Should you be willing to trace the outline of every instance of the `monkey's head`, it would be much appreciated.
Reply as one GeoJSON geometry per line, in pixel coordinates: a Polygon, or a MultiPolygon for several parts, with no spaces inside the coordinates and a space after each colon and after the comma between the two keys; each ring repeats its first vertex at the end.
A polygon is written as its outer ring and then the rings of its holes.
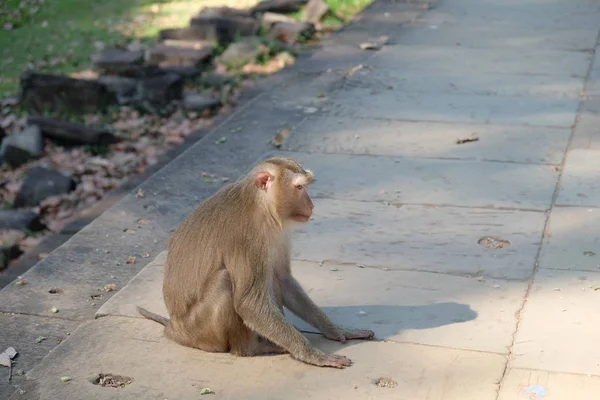
{"type": "Polygon", "coordinates": [[[271,210],[276,214],[282,224],[287,225],[291,222],[305,223],[309,220],[312,214],[313,204],[308,194],[307,187],[313,180],[313,173],[309,170],[305,170],[299,163],[292,159],[288,158],[272,158],[261,163],[258,167],[254,169],[255,185],[259,189],[271,210]]]}

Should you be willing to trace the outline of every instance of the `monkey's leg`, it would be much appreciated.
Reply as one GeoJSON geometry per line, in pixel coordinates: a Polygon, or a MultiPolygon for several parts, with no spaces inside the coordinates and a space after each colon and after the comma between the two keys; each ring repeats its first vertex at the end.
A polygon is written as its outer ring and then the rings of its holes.
{"type": "Polygon", "coordinates": [[[370,330],[350,329],[336,326],[318,306],[313,302],[293,276],[289,275],[285,279],[280,282],[283,289],[284,297],[284,304],[288,309],[301,318],[321,331],[325,337],[344,343],[346,340],[355,339],[372,339],[374,336],[374,332],[370,330]]]}

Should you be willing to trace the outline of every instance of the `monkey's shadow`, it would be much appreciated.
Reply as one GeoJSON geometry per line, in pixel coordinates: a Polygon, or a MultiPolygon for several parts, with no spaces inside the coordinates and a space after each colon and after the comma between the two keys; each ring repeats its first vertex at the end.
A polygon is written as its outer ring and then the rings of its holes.
{"type": "MultiPolygon", "coordinates": [[[[448,325],[463,323],[477,319],[477,313],[469,305],[451,302],[409,306],[389,305],[322,307],[323,311],[337,324],[345,327],[361,329],[369,329],[375,332],[375,340],[392,339],[406,331],[431,329],[448,325]]],[[[305,322],[286,309],[285,312],[286,318],[305,334],[319,334],[318,330],[305,322]]],[[[347,341],[349,346],[357,341],[347,341]]]]}

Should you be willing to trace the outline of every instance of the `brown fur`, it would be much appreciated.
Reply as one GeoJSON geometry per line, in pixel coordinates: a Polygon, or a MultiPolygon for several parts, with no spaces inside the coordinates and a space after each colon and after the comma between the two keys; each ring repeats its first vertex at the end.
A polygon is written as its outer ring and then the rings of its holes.
{"type": "Polygon", "coordinates": [[[290,353],[294,358],[315,365],[341,368],[350,365],[351,361],[343,356],[325,354],[313,347],[301,333],[285,320],[283,310],[284,306],[320,330],[326,337],[343,342],[348,339],[373,338],[373,331],[345,329],[334,325],[318,306],[313,303],[291,274],[288,230],[294,223],[307,221],[311,215],[313,206],[305,186],[312,181],[312,174],[295,161],[287,158],[272,158],[255,167],[245,178],[222,189],[199,205],[175,231],[169,242],[163,289],[164,298],[170,320],[140,308],[141,315],[165,325],[165,335],[176,343],[210,352],[229,352],[242,356],[251,356],[270,353],[290,353]]]}

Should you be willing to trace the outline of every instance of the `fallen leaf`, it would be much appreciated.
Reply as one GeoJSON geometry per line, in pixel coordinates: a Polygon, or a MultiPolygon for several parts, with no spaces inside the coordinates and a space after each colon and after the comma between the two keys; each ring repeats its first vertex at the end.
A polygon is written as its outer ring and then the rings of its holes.
{"type": "Polygon", "coordinates": [[[472,142],[479,141],[479,137],[475,134],[471,135],[473,136],[467,138],[459,139],[456,140],[456,144],[462,144],[472,142]]]}
{"type": "Polygon", "coordinates": [[[126,264],[134,264],[136,260],[136,257],[132,256],[128,257],[128,258],[126,262],[126,264]]]}
{"type": "Polygon", "coordinates": [[[138,189],[138,192],[137,190],[136,196],[138,199],[143,198],[144,198],[144,191],[142,189],[138,189]]]}
{"type": "Polygon", "coordinates": [[[53,313],[57,313],[59,311],[56,307],[52,307],[51,312],[53,313]]]}
{"type": "Polygon", "coordinates": [[[150,254],[146,252],[145,252],[140,255],[144,258],[146,258],[150,257],[150,254]]]}
{"type": "Polygon", "coordinates": [[[290,135],[290,131],[288,128],[284,128],[275,135],[271,141],[271,143],[274,147],[279,148],[280,148],[285,138],[290,135]]]}
{"type": "Polygon", "coordinates": [[[116,289],[116,285],[114,284],[106,284],[103,289],[104,289],[105,292],[111,292],[115,290],[116,289]]]}
{"type": "Polygon", "coordinates": [[[137,220],[137,223],[140,224],[149,224],[151,221],[151,219],[147,218],[143,217],[145,218],[141,218],[137,220]]]}
{"type": "Polygon", "coordinates": [[[218,145],[224,143],[227,141],[227,138],[223,136],[224,137],[222,137],[215,141],[216,142],[214,143],[218,145]]]}
{"type": "Polygon", "coordinates": [[[43,336],[39,336],[41,337],[36,338],[35,343],[39,344],[40,343],[41,343],[47,339],[47,338],[43,336]]]}
{"type": "Polygon", "coordinates": [[[23,286],[27,283],[25,279],[20,279],[15,282],[15,284],[19,286],[23,286]]]}
{"type": "Polygon", "coordinates": [[[136,231],[133,229],[129,228],[127,229],[123,232],[130,234],[134,234],[136,231]]]}
{"type": "Polygon", "coordinates": [[[68,382],[72,380],[72,378],[68,376],[63,376],[61,377],[60,378],[61,382],[68,382]]]}
{"type": "Polygon", "coordinates": [[[202,390],[201,388],[200,395],[213,394],[214,392],[209,388],[203,388],[202,390]]]}
{"type": "Polygon", "coordinates": [[[49,254],[47,253],[40,253],[38,256],[38,257],[40,260],[42,259],[46,259],[44,258],[48,257],[49,254]]]}
{"type": "Polygon", "coordinates": [[[22,369],[17,369],[16,371],[16,375],[18,376],[22,376],[25,375],[25,371],[22,369]]]}

